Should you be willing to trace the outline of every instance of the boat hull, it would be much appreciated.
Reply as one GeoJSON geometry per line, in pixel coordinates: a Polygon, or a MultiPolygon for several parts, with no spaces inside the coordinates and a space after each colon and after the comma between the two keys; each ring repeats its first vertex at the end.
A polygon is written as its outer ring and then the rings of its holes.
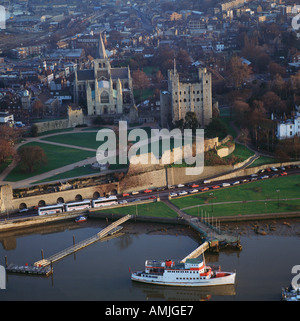
{"type": "Polygon", "coordinates": [[[182,286],[195,287],[206,286],[229,285],[235,284],[235,281],[236,273],[228,272],[224,272],[225,276],[210,278],[197,280],[185,281],[173,281],[165,280],[162,276],[158,276],[154,278],[150,277],[145,277],[139,276],[139,272],[136,272],[131,274],[131,280],[144,283],[161,285],[176,286],[182,286]]]}

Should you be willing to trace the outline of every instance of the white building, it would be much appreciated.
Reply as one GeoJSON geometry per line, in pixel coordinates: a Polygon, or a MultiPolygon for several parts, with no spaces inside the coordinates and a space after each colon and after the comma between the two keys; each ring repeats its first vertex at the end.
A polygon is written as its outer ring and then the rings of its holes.
{"type": "Polygon", "coordinates": [[[280,121],[277,125],[277,138],[280,140],[285,139],[292,138],[297,135],[300,136],[300,114],[298,111],[293,119],[291,119],[281,122],[280,121]]]}
{"type": "Polygon", "coordinates": [[[14,115],[9,113],[10,112],[0,112],[0,124],[6,124],[13,125],[14,123],[14,115]]]}

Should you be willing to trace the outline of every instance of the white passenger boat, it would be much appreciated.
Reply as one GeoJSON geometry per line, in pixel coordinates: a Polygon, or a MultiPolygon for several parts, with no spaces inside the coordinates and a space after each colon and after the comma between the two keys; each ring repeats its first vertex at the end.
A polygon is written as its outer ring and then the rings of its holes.
{"type": "Polygon", "coordinates": [[[131,273],[131,280],[140,282],[163,285],[180,286],[202,286],[223,285],[234,284],[236,273],[234,272],[224,272],[205,265],[204,254],[195,259],[187,259],[184,263],[172,260],[159,261],[153,260],[146,260],[145,265],[145,270],[131,273]]]}

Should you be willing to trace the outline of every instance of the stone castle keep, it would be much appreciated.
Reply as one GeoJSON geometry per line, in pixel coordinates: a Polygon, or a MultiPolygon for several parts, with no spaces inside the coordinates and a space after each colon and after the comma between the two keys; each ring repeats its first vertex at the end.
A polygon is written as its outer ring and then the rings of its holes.
{"type": "Polygon", "coordinates": [[[174,63],[174,70],[168,70],[168,91],[162,91],[160,95],[161,109],[161,126],[165,128],[168,127],[168,122],[170,119],[174,123],[180,119],[184,119],[187,112],[194,112],[201,126],[204,127],[210,123],[212,116],[212,86],[211,73],[207,72],[206,68],[198,68],[198,74],[188,79],[180,79],[179,73],[176,69],[176,65],[174,63]]]}

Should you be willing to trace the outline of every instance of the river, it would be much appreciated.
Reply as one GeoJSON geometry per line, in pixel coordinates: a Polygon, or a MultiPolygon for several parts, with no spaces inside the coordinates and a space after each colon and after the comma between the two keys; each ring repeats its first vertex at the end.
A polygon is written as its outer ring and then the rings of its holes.
{"type": "MultiPolygon", "coordinates": [[[[228,286],[205,288],[178,288],[134,283],[130,279],[129,270],[141,270],[146,259],[182,259],[199,245],[198,236],[187,227],[161,224],[133,222],[126,222],[120,236],[107,241],[95,243],[53,264],[54,272],[49,278],[11,274],[7,275],[6,289],[0,290],[0,301],[40,301],[82,300],[95,301],[144,301],[148,300],[177,301],[185,300],[190,301],[208,300],[213,301],[279,301],[281,297],[281,287],[288,286],[292,279],[291,268],[300,264],[299,250],[300,246],[300,222],[291,220],[289,225],[278,219],[274,224],[278,229],[266,235],[259,235],[254,233],[249,222],[238,225],[228,224],[224,227],[241,232],[241,243],[244,248],[240,251],[226,249],[217,254],[206,253],[207,264],[220,265],[224,271],[237,270],[236,286],[228,286]]],[[[74,239],[78,242],[94,235],[107,225],[102,219],[90,219],[86,222],[77,224],[72,221],[58,223],[21,231],[0,234],[0,264],[4,265],[6,255],[9,263],[22,265],[26,263],[31,264],[41,259],[41,249],[46,257],[72,245],[74,239]]]]}

